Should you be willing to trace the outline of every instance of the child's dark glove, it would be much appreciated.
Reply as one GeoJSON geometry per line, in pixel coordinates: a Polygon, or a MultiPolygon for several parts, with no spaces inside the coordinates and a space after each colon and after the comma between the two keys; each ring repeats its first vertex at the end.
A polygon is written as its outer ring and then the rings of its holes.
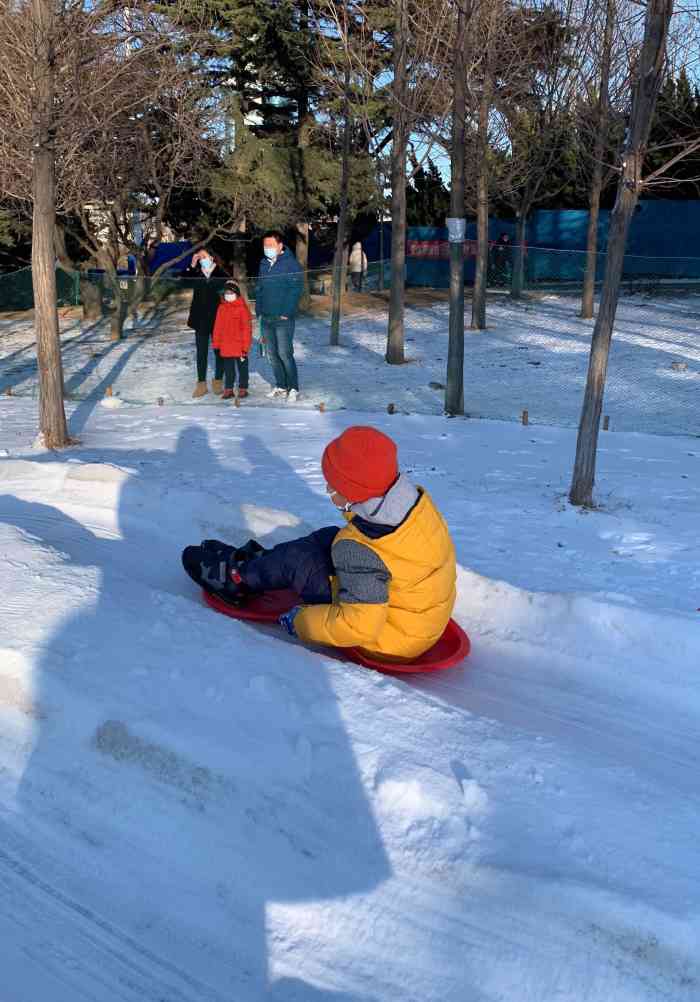
{"type": "Polygon", "coordinates": [[[301,610],[301,606],[296,606],[287,612],[281,615],[278,620],[279,624],[287,631],[290,636],[297,637],[297,633],[294,625],[294,621],[296,617],[301,610]]]}

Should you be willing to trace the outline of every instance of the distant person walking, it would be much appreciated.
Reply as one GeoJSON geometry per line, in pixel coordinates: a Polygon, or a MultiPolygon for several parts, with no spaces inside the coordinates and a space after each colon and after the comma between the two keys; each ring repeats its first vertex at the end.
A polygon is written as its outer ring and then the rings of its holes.
{"type": "Polygon", "coordinates": [[[303,289],[303,272],[294,254],[284,244],[282,234],[276,230],[266,232],[263,238],[263,259],[260,265],[255,294],[256,315],[260,320],[260,334],[273,370],[274,385],[268,397],[285,397],[291,404],[297,400],[299,393],[298,375],[293,346],[296,316],[303,289]]]}
{"type": "Polygon", "coordinates": [[[512,271],[512,255],[513,247],[510,235],[504,231],[499,236],[493,247],[492,254],[492,280],[495,286],[504,286],[508,284],[512,271]]]}
{"type": "Polygon", "coordinates": [[[362,290],[363,281],[366,276],[368,268],[368,263],[367,256],[363,249],[361,241],[357,241],[353,245],[350,251],[348,261],[348,268],[350,275],[352,285],[354,291],[358,292],[362,290]]]}
{"type": "MultiPolygon", "coordinates": [[[[195,332],[197,375],[197,381],[192,397],[198,398],[208,394],[207,377],[209,346],[223,289],[223,280],[228,276],[215,261],[211,253],[206,250],[200,250],[193,256],[191,264],[185,275],[193,280],[193,294],[187,324],[195,332]]],[[[215,377],[212,383],[212,392],[220,395],[223,391],[224,365],[218,351],[215,351],[215,377]]]]}

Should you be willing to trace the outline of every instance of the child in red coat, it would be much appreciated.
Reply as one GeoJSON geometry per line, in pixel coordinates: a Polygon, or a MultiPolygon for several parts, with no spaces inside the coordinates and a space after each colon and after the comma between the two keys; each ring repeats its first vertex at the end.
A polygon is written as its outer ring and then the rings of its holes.
{"type": "Polygon", "coordinates": [[[250,310],[236,283],[228,281],[225,286],[223,300],[217,310],[212,339],[213,346],[219,353],[224,365],[224,391],[221,399],[229,399],[233,397],[236,372],[238,377],[238,397],[248,396],[249,371],[248,356],[252,341],[252,318],[250,310]]]}

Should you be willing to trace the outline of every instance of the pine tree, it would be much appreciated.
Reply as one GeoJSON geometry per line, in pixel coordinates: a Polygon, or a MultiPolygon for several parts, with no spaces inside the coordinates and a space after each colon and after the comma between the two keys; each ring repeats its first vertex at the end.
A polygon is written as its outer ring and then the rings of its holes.
{"type": "Polygon", "coordinates": [[[409,226],[443,226],[446,218],[449,213],[449,204],[450,198],[449,191],[439,171],[431,158],[427,158],[426,165],[419,168],[414,174],[407,188],[407,218],[409,226]]]}
{"type": "MultiPolygon", "coordinates": [[[[257,207],[248,220],[258,230],[271,225],[296,230],[296,254],[303,266],[307,264],[309,224],[337,213],[340,196],[340,164],[343,132],[337,123],[341,113],[339,93],[328,86],[329,74],[320,72],[321,55],[315,9],[310,0],[215,0],[213,8],[221,44],[213,68],[215,81],[233,96],[237,116],[234,128],[237,153],[246,147],[229,182],[254,190],[257,207]]],[[[360,130],[353,130],[348,200],[350,214],[369,209],[376,197],[374,171],[360,130]]]]}
{"type": "MultiPolygon", "coordinates": [[[[648,153],[645,159],[645,172],[651,173],[670,159],[676,152],[681,150],[700,135],[700,97],[697,87],[692,89],[685,68],[682,68],[677,79],[667,76],[658,99],[650,136],[648,153]]],[[[672,166],[664,175],[662,184],[650,186],[645,197],[675,199],[679,200],[696,199],[700,196],[700,153],[693,153],[672,166]]]]}

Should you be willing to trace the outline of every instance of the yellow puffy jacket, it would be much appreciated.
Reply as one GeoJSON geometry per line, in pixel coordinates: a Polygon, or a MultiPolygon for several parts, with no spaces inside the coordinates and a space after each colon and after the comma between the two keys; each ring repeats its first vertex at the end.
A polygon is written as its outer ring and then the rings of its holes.
{"type": "Polygon", "coordinates": [[[342,647],[357,646],[384,659],[411,660],[429,649],[441,636],[450,618],[456,598],[456,567],[454,549],[446,524],[426,491],[419,487],[419,498],[403,523],[379,538],[370,538],[353,525],[352,516],[347,526],[340,530],[333,543],[332,554],[336,577],[333,583],[334,604],[303,607],[295,619],[295,628],[299,637],[306,642],[342,647]]]}

